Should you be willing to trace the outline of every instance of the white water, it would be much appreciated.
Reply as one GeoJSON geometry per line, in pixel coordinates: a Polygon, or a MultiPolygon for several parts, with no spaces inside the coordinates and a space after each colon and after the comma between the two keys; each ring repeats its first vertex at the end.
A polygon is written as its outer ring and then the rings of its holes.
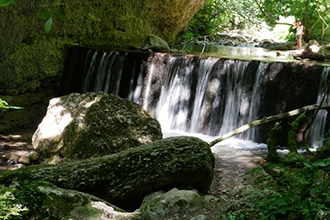
{"type": "MultiPolygon", "coordinates": [[[[192,58],[187,57],[170,57],[167,63],[166,75],[162,87],[161,92],[155,112],[155,116],[162,126],[162,130],[176,130],[186,132],[220,136],[229,132],[253,120],[258,119],[257,111],[260,104],[260,90],[264,73],[269,64],[261,62],[256,73],[255,82],[251,82],[251,76],[246,70],[250,62],[246,61],[230,60],[223,61],[218,58],[210,57],[206,59],[201,59],[197,65],[192,58]],[[198,74],[194,73],[198,68],[198,74]],[[216,66],[221,61],[223,62],[216,66]]],[[[253,139],[255,132],[253,128],[250,132],[241,137],[253,139]]],[[[144,103],[143,108],[147,109],[148,104],[144,103]]],[[[154,73],[149,72],[149,77],[154,73]]],[[[152,67],[156,65],[151,63],[152,67]]],[[[151,72],[154,69],[150,68],[151,72]]]]}
{"type": "MultiPolygon", "coordinates": [[[[235,129],[244,124],[244,122],[247,116],[248,111],[250,107],[249,104],[253,105],[254,104],[249,102],[249,97],[248,91],[245,91],[244,82],[244,74],[246,71],[247,66],[250,62],[240,62],[234,63],[230,62],[226,68],[230,74],[228,74],[228,78],[225,87],[226,97],[227,97],[225,105],[225,109],[223,119],[224,117],[219,135],[222,135],[231,131],[235,129]]],[[[256,105],[255,108],[259,108],[256,105]]]]}
{"type": "MultiPolygon", "coordinates": [[[[311,131],[312,131],[311,136],[311,140],[313,140],[311,144],[314,147],[318,147],[322,146],[324,142],[323,135],[325,132],[325,124],[327,116],[327,111],[325,110],[320,110],[317,114],[317,115],[313,123],[311,131]]],[[[330,103],[330,90],[327,91],[327,87],[329,83],[329,81],[330,67],[325,67],[322,73],[322,77],[319,88],[318,95],[317,104],[320,104],[324,98],[324,103],[330,103]]]]}
{"type": "Polygon", "coordinates": [[[191,82],[191,78],[190,78],[193,66],[188,63],[192,61],[186,57],[170,57],[168,61],[167,68],[168,66],[167,73],[168,73],[165,77],[161,91],[161,93],[156,109],[156,118],[161,124],[163,129],[172,129],[185,131],[187,129],[186,125],[189,110],[186,104],[189,100],[191,92],[190,88],[191,82]],[[174,61],[175,62],[180,65],[173,65],[174,61]]]}
{"type": "MultiPolygon", "coordinates": [[[[207,106],[203,105],[203,101],[207,91],[209,94],[214,95],[219,87],[219,82],[216,80],[210,82],[210,86],[208,88],[208,84],[210,80],[210,75],[212,68],[218,60],[219,59],[211,58],[211,57],[201,61],[198,72],[198,82],[196,88],[196,92],[193,109],[191,123],[189,131],[190,133],[194,133],[198,132],[198,128],[200,127],[200,124],[204,124],[204,117],[202,116],[206,115],[209,110],[209,106],[207,106]]],[[[216,104],[216,102],[212,104],[216,104]]]]}
{"type": "MultiPolygon", "coordinates": [[[[247,140],[243,140],[234,137],[227,139],[220,142],[211,147],[212,152],[219,156],[223,156],[223,152],[242,151],[261,151],[266,153],[267,151],[267,145],[263,143],[258,143],[251,141],[247,140]]],[[[171,137],[176,136],[191,136],[199,138],[209,143],[217,138],[218,137],[205,135],[198,133],[185,132],[178,130],[163,130],[163,138],[171,137]]]]}
{"type": "MultiPolygon", "coordinates": [[[[216,138],[258,118],[257,112],[260,106],[262,82],[269,63],[260,62],[252,86],[247,86],[250,82],[246,69],[251,61],[227,60],[223,61],[219,58],[211,57],[197,60],[187,56],[174,56],[157,53],[151,57],[146,77],[141,72],[143,68],[140,68],[140,72],[133,74],[138,74],[137,86],[133,88],[133,81],[129,87],[129,99],[140,104],[146,110],[152,113],[160,123],[165,137],[176,135],[193,135],[210,142],[216,138]],[[155,78],[164,72],[164,76],[157,78],[162,86],[159,97],[154,98],[152,94],[155,78]],[[219,114],[222,118],[219,122],[219,114]]],[[[118,95],[125,56],[118,56],[118,52],[95,52],[89,55],[91,60],[86,70],[82,87],[82,92],[87,92],[90,88],[89,82],[94,81],[93,91],[102,91],[118,95]],[[101,56],[100,62],[96,66],[95,61],[97,56],[101,56]],[[93,81],[93,71],[97,72],[93,81]]],[[[249,141],[258,136],[257,131],[253,128],[245,132],[244,136],[241,134],[222,142],[216,146],[230,146],[234,148],[265,148],[265,144],[260,144],[249,141]]],[[[319,140],[324,131],[324,125],[325,111],[321,111],[313,128],[313,140],[319,140]]],[[[322,97],[322,89],[327,81],[329,69],[325,69],[323,75],[325,81],[320,84],[320,97],[322,97]]],[[[313,146],[319,146],[320,142],[314,142],[313,146]]]]}

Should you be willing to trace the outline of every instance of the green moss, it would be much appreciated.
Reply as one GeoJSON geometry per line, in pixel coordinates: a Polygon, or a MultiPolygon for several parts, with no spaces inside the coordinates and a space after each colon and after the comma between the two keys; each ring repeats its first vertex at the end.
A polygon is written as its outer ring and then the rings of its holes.
{"type": "Polygon", "coordinates": [[[290,151],[291,152],[296,152],[297,154],[297,147],[296,140],[297,130],[298,128],[301,124],[304,119],[305,119],[306,115],[307,114],[303,113],[297,117],[291,124],[291,127],[289,131],[287,136],[288,140],[288,148],[290,151]]]}
{"type": "Polygon", "coordinates": [[[267,160],[271,162],[278,162],[279,160],[280,159],[278,154],[277,151],[278,135],[281,130],[281,122],[276,122],[273,128],[272,127],[268,133],[267,141],[267,145],[268,153],[266,159],[267,160]]]}
{"type": "Polygon", "coordinates": [[[0,68],[2,71],[0,82],[3,88],[8,88],[12,94],[22,93],[28,91],[33,91],[40,87],[43,79],[51,77],[58,77],[62,70],[63,64],[63,56],[64,58],[63,49],[64,45],[60,41],[55,39],[40,38],[32,45],[21,44],[14,53],[9,55],[4,61],[0,63],[0,68]]]}
{"type": "Polygon", "coordinates": [[[75,218],[79,217],[79,219],[92,220],[94,220],[96,216],[97,217],[99,218],[97,219],[101,219],[102,213],[94,208],[90,206],[86,206],[88,207],[77,207],[74,209],[70,212],[70,217],[74,217],[75,218]]]}

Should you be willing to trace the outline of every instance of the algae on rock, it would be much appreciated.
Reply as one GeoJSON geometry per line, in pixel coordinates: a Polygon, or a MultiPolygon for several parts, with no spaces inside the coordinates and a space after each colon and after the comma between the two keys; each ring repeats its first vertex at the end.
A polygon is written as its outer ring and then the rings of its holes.
{"type": "MultiPolygon", "coordinates": [[[[86,47],[109,48],[142,48],[147,37],[152,34],[160,37],[170,44],[174,43],[178,34],[187,26],[189,21],[206,0],[149,0],[145,1],[105,0],[82,1],[72,0],[60,1],[56,3],[51,3],[47,0],[19,0],[5,7],[0,7],[0,30],[2,34],[0,38],[0,94],[15,96],[19,94],[36,91],[42,94],[51,80],[54,92],[50,94],[49,99],[60,94],[59,80],[64,68],[65,50],[66,45],[77,45],[86,47]],[[67,20],[61,21],[55,18],[50,33],[44,31],[45,20],[37,17],[37,13],[42,11],[58,12],[66,16],[67,20]]],[[[11,127],[5,126],[0,128],[0,132],[6,132],[20,128],[14,125],[11,127]]],[[[0,117],[0,123],[5,120],[4,125],[11,122],[5,117],[0,117]]],[[[42,115],[46,109],[36,112],[34,117],[42,115]]],[[[25,127],[30,126],[27,121],[25,127]]],[[[23,120],[29,121],[28,117],[23,120]]]]}

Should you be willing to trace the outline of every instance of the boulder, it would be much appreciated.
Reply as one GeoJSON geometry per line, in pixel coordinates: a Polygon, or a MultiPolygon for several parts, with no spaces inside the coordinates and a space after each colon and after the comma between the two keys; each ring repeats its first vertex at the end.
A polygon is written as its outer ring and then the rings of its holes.
{"type": "Polygon", "coordinates": [[[94,195],[103,199],[127,211],[134,210],[140,206],[142,201],[145,196],[153,192],[175,188],[184,189],[195,189],[204,195],[208,191],[212,181],[214,164],[215,159],[208,143],[195,137],[182,137],[172,137],[156,141],[152,144],[142,145],[136,148],[129,149],[115,154],[70,162],[59,165],[34,165],[24,168],[0,173],[0,184],[10,185],[13,180],[19,181],[30,180],[28,181],[41,180],[45,180],[61,188],[72,189],[94,195]]]}
{"type": "Polygon", "coordinates": [[[167,42],[165,41],[161,38],[155,35],[149,35],[146,39],[146,41],[144,47],[141,49],[146,50],[150,50],[156,52],[170,52],[170,48],[167,42]]]}
{"type": "Polygon", "coordinates": [[[39,154],[40,160],[46,163],[57,163],[64,160],[80,159],[106,155],[115,153],[144,144],[150,143],[156,140],[162,139],[162,134],[159,122],[153,118],[136,103],[118,97],[114,95],[102,93],[91,93],[81,94],[76,93],[52,99],[49,104],[46,115],[33,135],[32,140],[33,146],[39,154]]]}
{"type": "Polygon", "coordinates": [[[0,133],[7,133],[22,129],[28,129],[35,130],[45,113],[49,99],[62,95],[60,91],[60,79],[63,73],[64,65],[67,55],[66,48],[71,45],[76,45],[97,48],[141,48],[147,36],[151,34],[157,35],[172,45],[176,43],[177,36],[185,29],[196,12],[202,7],[205,0],[137,0],[133,1],[117,0],[95,0],[91,1],[69,0],[63,1],[59,4],[46,1],[39,1],[21,0],[18,4],[14,3],[4,7],[0,7],[0,28],[1,32],[0,41],[0,95],[8,102],[7,98],[14,100],[8,104],[25,107],[24,109],[0,112],[0,133]],[[45,11],[50,12],[48,19],[41,19],[38,13],[45,11]],[[23,102],[17,102],[21,95],[38,93],[31,98],[25,96],[23,102]],[[45,29],[46,24],[51,24],[50,34],[45,29]],[[46,96],[46,104],[42,96],[46,96]],[[52,23],[46,22],[52,19],[52,23]]]}
{"type": "Polygon", "coordinates": [[[127,212],[117,207],[106,201],[92,195],[74,190],[70,190],[47,185],[41,182],[35,182],[29,185],[28,189],[34,192],[34,198],[24,197],[25,201],[28,205],[29,211],[29,216],[37,216],[38,219],[44,218],[59,219],[81,219],[92,220],[96,219],[113,220],[140,220],[169,219],[211,219],[215,213],[207,211],[212,207],[217,207],[221,201],[220,199],[210,195],[201,195],[195,190],[181,190],[174,188],[168,191],[160,191],[149,194],[144,199],[140,208],[131,212],[127,212]],[[41,208],[29,208],[31,204],[34,207],[43,207],[41,208]],[[32,201],[39,203],[37,204],[33,203],[32,201]]]}
{"type": "Polygon", "coordinates": [[[326,61],[329,61],[330,59],[330,46],[328,45],[323,45],[320,50],[320,51],[324,56],[326,61]]]}
{"type": "Polygon", "coordinates": [[[2,34],[0,38],[0,58],[1,62],[0,93],[16,95],[39,88],[50,79],[56,79],[62,73],[64,56],[63,50],[68,44],[92,47],[105,47],[126,48],[130,46],[141,47],[148,35],[155,34],[171,44],[175,44],[177,36],[185,29],[196,12],[202,7],[205,0],[137,0],[133,2],[129,2],[122,0],[94,0],[93,2],[76,0],[68,0],[61,3],[61,7],[54,9],[57,16],[53,17],[53,25],[50,34],[43,29],[47,20],[42,19],[36,14],[45,10],[45,3],[41,1],[22,0],[19,4],[15,4],[0,8],[0,29],[2,34]],[[67,19],[58,19],[58,16],[65,16],[67,19]]]}
{"type": "Polygon", "coordinates": [[[92,195],[73,190],[64,189],[56,187],[48,186],[39,186],[36,190],[43,195],[40,206],[47,209],[47,216],[41,216],[56,219],[89,219],[120,220],[137,219],[140,213],[139,212],[129,213],[99,198],[92,195]]]}
{"type": "Polygon", "coordinates": [[[160,192],[155,192],[145,197],[141,206],[139,209],[144,220],[163,219],[209,219],[204,209],[218,205],[219,199],[213,196],[209,195],[200,195],[197,191],[193,190],[181,190],[174,188],[166,192],[158,191],[160,192]]]}
{"type": "Polygon", "coordinates": [[[315,40],[310,40],[304,47],[304,48],[301,53],[296,55],[296,57],[303,59],[308,59],[315,60],[324,61],[326,58],[325,54],[322,52],[321,48],[322,48],[319,43],[315,40]]]}

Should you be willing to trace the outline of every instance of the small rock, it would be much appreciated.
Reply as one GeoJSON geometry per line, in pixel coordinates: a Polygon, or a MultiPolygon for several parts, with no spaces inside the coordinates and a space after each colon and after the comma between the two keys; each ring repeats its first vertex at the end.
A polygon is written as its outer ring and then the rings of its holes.
{"type": "Polygon", "coordinates": [[[39,160],[39,156],[37,152],[36,151],[32,151],[29,153],[29,157],[31,161],[35,161],[39,160]]]}
{"type": "Polygon", "coordinates": [[[9,153],[11,154],[6,154],[5,157],[7,159],[7,163],[11,165],[17,164],[18,162],[19,156],[15,154],[9,153]]]}
{"type": "Polygon", "coordinates": [[[18,162],[25,165],[30,165],[31,163],[30,157],[26,155],[21,155],[23,156],[19,157],[18,162]]]}

